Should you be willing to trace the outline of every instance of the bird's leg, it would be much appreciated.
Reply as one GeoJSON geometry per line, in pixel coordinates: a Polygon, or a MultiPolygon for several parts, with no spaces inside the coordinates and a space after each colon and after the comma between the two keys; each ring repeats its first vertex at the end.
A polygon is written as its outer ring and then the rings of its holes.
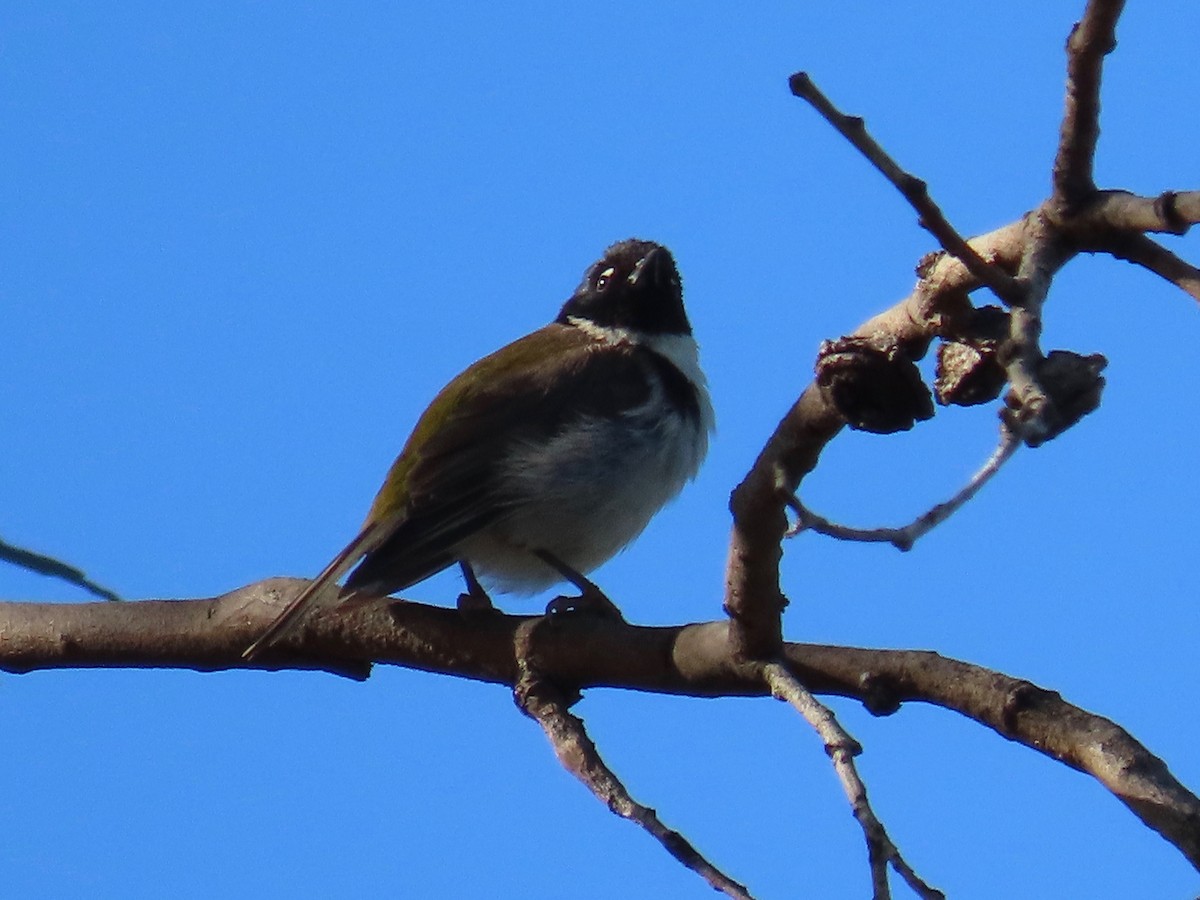
{"type": "Polygon", "coordinates": [[[457,597],[457,609],[465,613],[494,612],[495,607],[490,597],[482,586],[469,563],[465,560],[460,560],[459,565],[468,590],[457,597]]]}
{"type": "Polygon", "coordinates": [[[558,596],[547,605],[546,613],[549,617],[566,613],[586,611],[624,622],[624,618],[619,609],[593,582],[548,551],[538,549],[533,551],[541,560],[554,569],[567,581],[579,589],[581,593],[579,597],[558,596]]]}

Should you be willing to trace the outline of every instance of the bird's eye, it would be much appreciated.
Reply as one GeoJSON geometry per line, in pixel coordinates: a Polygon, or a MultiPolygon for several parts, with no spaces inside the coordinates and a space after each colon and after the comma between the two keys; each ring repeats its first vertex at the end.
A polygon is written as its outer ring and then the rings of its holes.
{"type": "Polygon", "coordinates": [[[615,267],[609,267],[599,274],[596,280],[596,290],[602,291],[606,289],[615,274],[615,267]]]}

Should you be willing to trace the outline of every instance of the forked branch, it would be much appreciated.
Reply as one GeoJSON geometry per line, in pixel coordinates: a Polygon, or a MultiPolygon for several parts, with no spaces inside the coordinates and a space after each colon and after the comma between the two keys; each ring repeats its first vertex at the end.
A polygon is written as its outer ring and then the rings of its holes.
{"type": "Polygon", "coordinates": [[[926,182],[901,168],[891,157],[868,133],[863,118],[844,114],[818,89],[807,73],[800,72],[791,76],[789,83],[792,93],[810,104],[899,190],[918,213],[920,225],[930,232],[947,252],[959,259],[979,282],[988,286],[1005,303],[1019,302],[1021,296],[1020,288],[1011,276],[982,257],[951,224],[929,194],[926,182]]]}
{"type": "Polygon", "coordinates": [[[583,721],[570,712],[571,699],[551,681],[537,674],[533,661],[535,635],[542,630],[542,619],[526,622],[517,632],[517,659],[522,673],[514,688],[514,698],[519,708],[543,728],[561,764],[578,779],[615,814],[636,823],[656,839],[671,856],[706,880],[715,889],[737,900],[752,900],[745,886],[728,877],[696,850],[684,836],[663,824],[654,810],[635,801],[622,783],[602,759],[597,748],[586,732],[583,721]]]}
{"type": "Polygon", "coordinates": [[[870,805],[866,790],[853,759],[862,752],[862,747],[844,729],[829,708],[819,702],[780,661],[764,665],[764,677],[774,697],[787,702],[798,711],[820,736],[849,801],[853,813],[863,830],[867,846],[875,900],[886,900],[891,896],[887,870],[890,864],[914,892],[924,900],[944,900],[944,894],[925,883],[905,860],[870,805]]]}

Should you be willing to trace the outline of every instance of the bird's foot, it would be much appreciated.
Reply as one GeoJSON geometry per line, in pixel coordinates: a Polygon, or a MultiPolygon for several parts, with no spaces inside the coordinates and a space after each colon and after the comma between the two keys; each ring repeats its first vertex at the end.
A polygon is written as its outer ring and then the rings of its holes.
{"type": "Polygon", "coordinates": [[[457,609],[466,615],[473,615],[497,611],[490,597],[475,575],[473,570],[467,562],[460,560],[460,567],[467,587],[466,591],[458,595],[456,603],[457,609]]]}
{"type": "Polygon", "coordinates": [[[468,615],[473,615],[485,613],[494,613],[498,611],[487,594],[479,595],[469,592],[463,592],[458,595],[456,602],[456,607],[458,611],[468,615]]]}
{"type": "Polygon", "coordinates": [[[553,619],[569,615],[585,614],[597,616],[624,623],[625,619],[617,606],[595,585],[590,585],[589,589],[584,589],[579,596],[560,596],[555,598],[547,605],[545,613],[547,617],[553,619]]]}
{"type": "Polygon", "coordinates": [[[546,606],[546,617],[552,619],[558,615],[583,613],[600,616],[623,623],[625,620],[619,609],[604,593],[600,588],[582,574],[563,562],[550,552],[538,549],[535,553],[548,565],[555,570],[566,580],[579,589],[581,593],[578,597],[558,596],[546,606]]]}

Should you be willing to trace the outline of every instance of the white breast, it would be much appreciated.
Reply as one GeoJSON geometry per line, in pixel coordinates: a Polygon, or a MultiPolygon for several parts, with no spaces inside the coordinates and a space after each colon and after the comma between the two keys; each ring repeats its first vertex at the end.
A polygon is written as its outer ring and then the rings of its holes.
{"type": "Polygon", "coordinates": [[[667,403],[666,391],[656,377],[648,401],[627,413],[622,420],[582,419],[547,445],[519,447],[508,460],[506,470],[519,494],[533,498],[501,521],[463,543],[461,552],[492,588],[531,594],[561,580],[560,576],[527,551],[532,548],[545,550],[585,574],[612,557],[641,533],[651,518],[695,476],[704,458],[714,417],[692,336],[641,337],[641,343],[662,354],[685,374],[697,392],[700,416],[682,414],[667,403]]]}

